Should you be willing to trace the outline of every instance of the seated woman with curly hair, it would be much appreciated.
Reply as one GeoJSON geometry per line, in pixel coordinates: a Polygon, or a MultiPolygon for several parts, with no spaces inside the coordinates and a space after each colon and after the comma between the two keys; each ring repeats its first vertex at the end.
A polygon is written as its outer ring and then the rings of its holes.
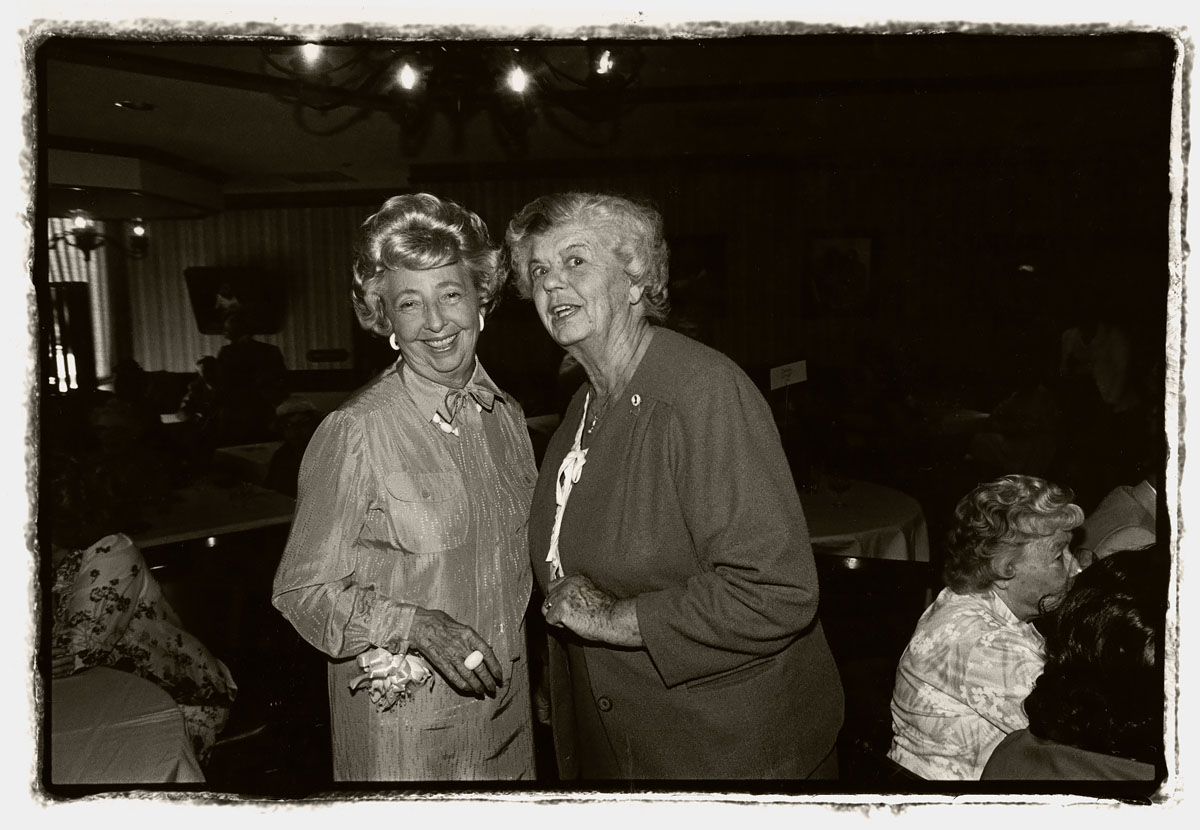
{"type": "Polygon", "coordinates": [[[1070,549],[1071,531],[1083,522],[1083,510],[1071,502],[1073,492],[1034,476],[1010,475],[978,486],[957,504],[944,570],[946,586],[920,619],[899,663],[892,700],[893,742],[887,757],[923,779],[978,780],[992,751],[1006,735],[1028,724],[1022,703],[1044,667],[1044,639],[1031,622],[1065,591],[1078,568],[1070,549]]]}
{"type": "Polygon", "coordinates": [[[1157,767],[1163,765],[1163,680],[1161,660],[1169,578],[1169,559],[1164,549],[1157,547],[1116,553],[1085,570],[1061,603],[1046,620],[1046,668],[1025,702],[1030,727],[1012,733],[997,746],[983,771],[983,779],[1096,780],[1155,780],[1157,767]]]}

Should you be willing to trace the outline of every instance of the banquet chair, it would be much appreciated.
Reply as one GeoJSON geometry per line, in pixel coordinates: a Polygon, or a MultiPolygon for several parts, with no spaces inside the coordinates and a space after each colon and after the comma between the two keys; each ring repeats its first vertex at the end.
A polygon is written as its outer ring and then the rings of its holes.
{"type": "Polygon", "coordinates": [[[820,620],[841,675],[845,700],[845,720],[839,740],[839,765],[843,781],[885,783],[901,778],[887,763],[886,754],[892,738],[890,706],[897,663],[927,603],[932,586],[930,563],[841,556],[814,548],[820,591],[820,620]]]}
{"type": "Polygon", "coordinates": [[[325,659],[302,639],[270,603],[271,577],[286,539],[286,528],[269,527],[153,550],[147,558],[186,623],[203,632],[207,644],[227,663],[239,688],[229,721],[219,737],[204,771],[212,791],[301,797],[331,782],[325,659]]]}

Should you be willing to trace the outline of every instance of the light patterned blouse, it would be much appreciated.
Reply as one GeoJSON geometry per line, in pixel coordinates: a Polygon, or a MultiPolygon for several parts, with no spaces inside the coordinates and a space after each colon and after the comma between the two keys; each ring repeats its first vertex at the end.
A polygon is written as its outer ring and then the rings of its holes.
{"type": "Polygon", "coordinates": [[[946,587],[921,617],[898,666],[891,705],[894,737],[888,757],[921,777],[932,780],[978,780],[994,748],[1008,734],[1029,725],[1022,705],[1044,667],[1044,640],[1031,623],[1020,621],[994,592],[958,594],[946,587]]]}
{"type": "Polygon", "coordinates": [[[527,514],[537,468],[520,404],[500,392],[478,362],[464,397],[417,374],[399,361],[323,421],[311,440],[301,468],[296,516],[274,584],[274,604],[306,640],[331,658],[329,674],[335,779],[340,780],[442,780],[526,778],[532,775],[532,743],[523,621],[533,583],[526,551],[527,514]],[[461,695],[439,676],[396,707],[380,711],[365,690],[351,692],[350,683],[360,672],[354,657],[376,646],[404,654],[416,607],[440,610],[478,632],[491,646],[503,665],[505,684],[494,700],[461,695]]]}

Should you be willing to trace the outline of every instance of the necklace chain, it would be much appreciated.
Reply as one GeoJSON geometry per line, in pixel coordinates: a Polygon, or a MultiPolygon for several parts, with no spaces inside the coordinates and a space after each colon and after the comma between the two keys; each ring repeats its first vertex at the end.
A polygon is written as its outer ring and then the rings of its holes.
{"type": "Polygon", "coordinates": [[[596,407],[592,415],[590,423],[585,432],[590,435],[596,429],[601,418],[606,412],[613,398],[611,396],[600,406],[596,407]]]}
{"type": "MultiPolygon", "coordinates": [[[[585,431],[590,436],[597,428],[601,419],[619,395],[623,394],[628,384],[631,380],[649,343],[649,332],[635,350],[634,357],[625,364],[617,380],[616,384],[612,386],[602,405],[597,406],[591,417],[591,421],[585,431]]],[[[595,392],[594,383],[592,388],[595,392]]]]}

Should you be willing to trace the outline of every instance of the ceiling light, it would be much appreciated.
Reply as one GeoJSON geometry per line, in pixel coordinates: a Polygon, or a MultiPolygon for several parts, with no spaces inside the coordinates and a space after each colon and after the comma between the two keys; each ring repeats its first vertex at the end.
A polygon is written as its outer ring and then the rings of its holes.
{"type": "Polygon", "coordinates": [[[512,68],[509,72],[507,78],[507,83],[510,89],[515,93],[522,94],[526,90],[528,82],[528,77],[522,68],[518,66],[512,68]]]}
{"type": "Polygon", "coordinates": [[[300,48],[300,52],[303,59],[308,65],[313,66],[319,61],[323,54],[323,46],[313,43],[305,43],[300,48]]]}
{"type": "Polygon", "coordinates": [[[262,48],[265,73],[280,82],[274,86],[276,97],[293,107],[296,124],[307,133],[320,136],[335,135],[381,113],[401,125],[400,143],[405,155],[419,155],[441,118],[450,122],[452,152],[462,152],[470,121],[481,116],[490,119],[494,135],[506,151],[517,156],[527,151],[529,129],[539,121],[582,144],[599,148],[617,140],[618,123],[634,104],[633,96],[624,94],[638,82],[642,60],[640,46],[619,42],[540,45],[524,44],[518,49],[510,44],[436,43],[374,41],[331,45],[274,44],[262,48]]]}
{"type": "Polygon", "coordinates": [[[406,90],[414,90],[419,80],[419,75],[410,63],[405,62],[399,71],[397,78],[399,85],[406,90]]]}

